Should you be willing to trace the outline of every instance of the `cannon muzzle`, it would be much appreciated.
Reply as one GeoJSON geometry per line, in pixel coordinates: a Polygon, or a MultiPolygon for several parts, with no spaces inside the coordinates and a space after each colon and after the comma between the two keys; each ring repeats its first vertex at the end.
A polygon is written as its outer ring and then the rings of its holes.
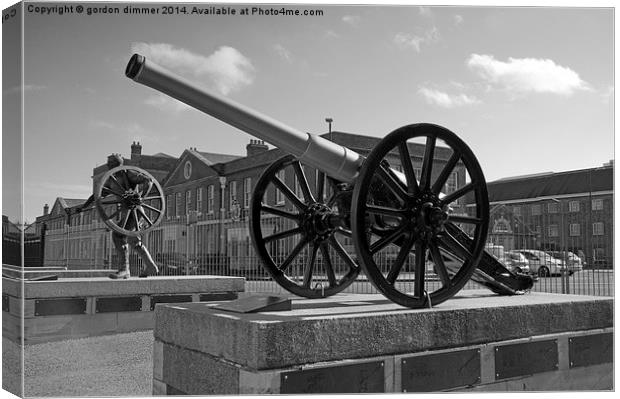
{"type": "Polygon", "coordinates": [[[127,65],[125,73],[130,79],[168,95],[184,103],[243,131],[253,136],[261,139],[293,155],[306,164],[324,172],[333,178],[344,182],[353,183],[357,177],[363,160],[361,155],[345,147],[336,144],[322,137],[299,131],[285,124],[226,98],[215,94],[207,90],[198,87],[138,54],[134,54],[127,65]]]}

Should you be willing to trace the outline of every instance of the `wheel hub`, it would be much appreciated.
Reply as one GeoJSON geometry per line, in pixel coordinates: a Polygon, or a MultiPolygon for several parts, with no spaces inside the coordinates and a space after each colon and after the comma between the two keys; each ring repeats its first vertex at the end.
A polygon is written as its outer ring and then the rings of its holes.
{"type": "Polygon", "coordinates": [[[122,199],[124,203],[128,208],[132,209],[142,204],[142,199],[139,193],[134,191],[135,190],[128,190],[123,194],[122,199]]]}
{"type": "Polygon", "coordinates": [[[413,230],[422,238],[427,240],[432,238],[444,231],[444,226],[448,218],[448,206],[440,206],[439,199],[435,196],[431,194],[423,194],[417,198],[410,206],[410,220],[413,225],[413,230]]]}
{"type": "Polygon", "coordinates": [[[315,203],[310,205],[303,215],[301,225],[307,238],[310,240],[319,241],[325,241],[333,233],[336,228],[331,222],[331,221],[336,214],[332,209],[325,204],[319,203],[315,203]]]}

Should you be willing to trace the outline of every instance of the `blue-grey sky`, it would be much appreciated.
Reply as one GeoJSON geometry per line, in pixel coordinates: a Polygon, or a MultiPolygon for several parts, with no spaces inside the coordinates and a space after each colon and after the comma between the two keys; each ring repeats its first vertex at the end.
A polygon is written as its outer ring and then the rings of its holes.
{"type": "MultiPolygon", "coordinates": [[[[322,16],[94,15],[39,15],[25,11],[24,64],[25,102],[24,215],[30,222],[58,197],[83,198],[90,196],[92,167],[104,162],[108,153],[117,152],[128,157],[132,140],[141,141],[144,154],[165,153],[176,156],[191,146],[202,151],[243,154],[250,136],[192,109],[188,108],[126,78],[123,71],[132,52],[138,52],[193,81],[302,130],[319,134],[327,131],[326,117],[332,117],[335,130],[380,137],[405,124],[428,121],[448,127],[464,139],[476,154],[489,181],[510,176],[599,166],[613,158],[614,133],[613,128],[613,11],[608,8],[550,8],[334,6],[318,5],[289,8],[324,11],[322,16]]],[[[14,219],[14,210],[4,203],[2,211],[14,219]]],[[[231,5],[238,12],[246,6],[231,5]]],[[[3,96],[11,95],[4,86],[3,96]]]]}

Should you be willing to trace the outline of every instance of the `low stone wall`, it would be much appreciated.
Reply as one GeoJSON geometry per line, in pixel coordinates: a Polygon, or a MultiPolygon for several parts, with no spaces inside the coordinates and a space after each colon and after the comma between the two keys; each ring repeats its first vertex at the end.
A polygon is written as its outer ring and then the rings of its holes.
{"type": "Polygon", "coordinates": [[[244,291],[244,278],[213,276],[155,276],[147,278],[132,278],[124,280],[112,280],[108,278],[81,278],[61,279],[53,281],[31,281],[7,278],[3,278],[2,288],[3,326],[3,336],[17,342],[27,344],[99,335],[152,329],[154,325],[154,310],[157,304],[164,303],[218,301],[236,299],[239,293],[244,291]]]}
{"type": "Polygon", "coordinates": [[[608,390],[613,388],[613,300],[608,298],[532,293],[523,296],[503,297],[477,290],[462,292],[452,299],[432,309],[411,310],[402,308],[377,295],[342,294],[323,300],[293,300],[293,310],[288,311],[241,314],[214,309],[209,304],[197,303],[157,307],[156,312],[153,381],[154,395],[186,394],[197,395],[250,394],[426,392],[430,391],[485,390],[511,391],[515,390],[608,390]]]}

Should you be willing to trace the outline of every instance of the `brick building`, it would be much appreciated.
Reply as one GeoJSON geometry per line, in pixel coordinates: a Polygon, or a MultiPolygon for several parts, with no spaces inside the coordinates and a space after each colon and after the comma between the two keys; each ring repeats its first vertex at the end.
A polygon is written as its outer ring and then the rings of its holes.
{"type": "Polygon", "coordinates": [[[488,187],[491,215],[488,241],[498,245],[503,245],[506,250],[515,249],[538,249],[554,251],[567,250],[583,257],[589,266],[604,267],[611,267],[613,262],[613,161],[601,167],[555,173],[549,173],[527,176],[507,178],[488,183],[488,187]]]}

